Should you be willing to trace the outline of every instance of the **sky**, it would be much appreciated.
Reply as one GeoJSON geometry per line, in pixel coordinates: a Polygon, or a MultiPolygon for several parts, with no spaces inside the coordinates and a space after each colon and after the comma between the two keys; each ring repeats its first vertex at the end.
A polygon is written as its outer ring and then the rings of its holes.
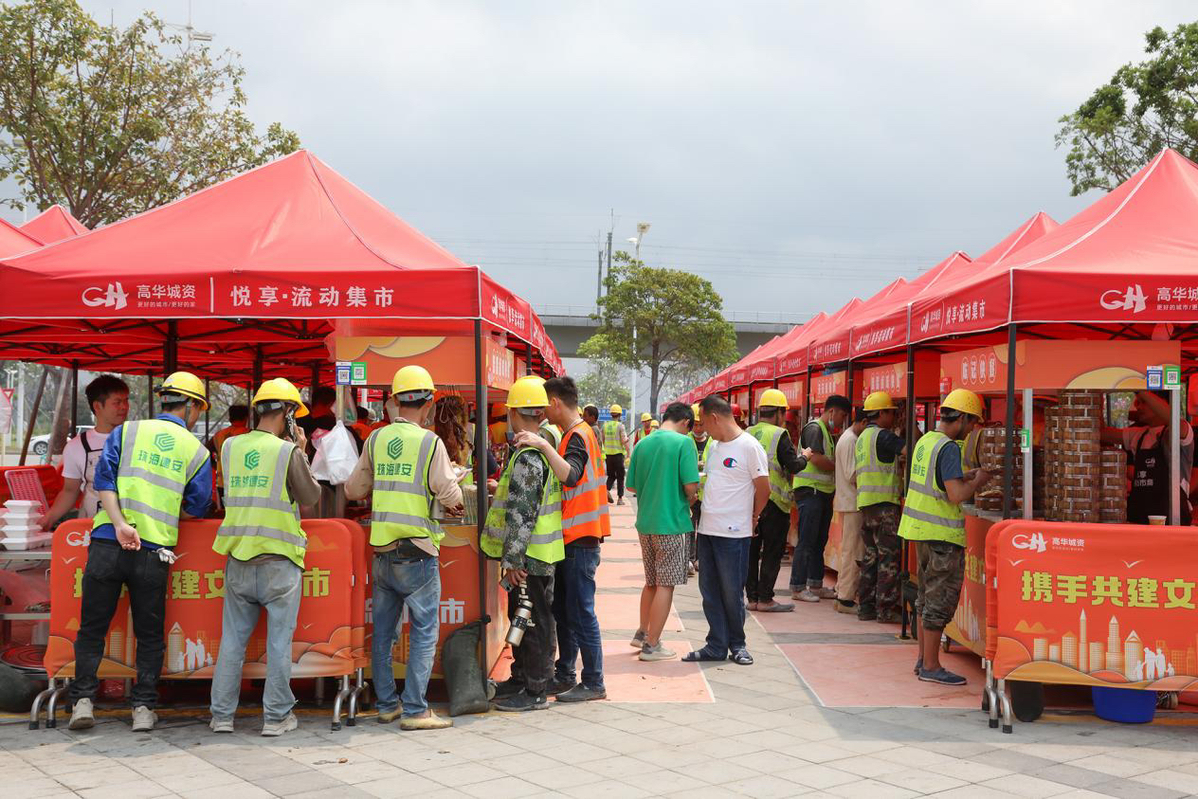
{"type": "MultiPolygon", "coordinates": [[[[298,132],[305,146],[415,226],[541,307],[594,305],[598,244],[612,226],[616,247],[630,249],[637,222],[651,223],[640,254],[647,263],[692,271],[711,280],[731,312],[755,312],[796,322],[928,268],[958,248],[977,256],[1040,209],[1063,222],[1095,197],[1071,198],[1061,150],[1054,148],[1059,122],[1123,63],[1142,58],[1144,31],[1198,18],[1192,2],[852,2],[567,1],[417,2],[195,0],[192,25],[215,35],[213,46],[240,51],[251,117],[262,127],[275,120],[298,132]]],[[[147,8],[169,22],[187,22],[187,0],[82,0],[95,17],[125,25],[147,8]]]]}

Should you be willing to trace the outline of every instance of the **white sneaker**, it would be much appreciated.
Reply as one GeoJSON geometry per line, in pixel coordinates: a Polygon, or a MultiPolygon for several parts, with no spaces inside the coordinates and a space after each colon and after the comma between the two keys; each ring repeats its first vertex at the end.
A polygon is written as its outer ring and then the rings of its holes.
{"type": "Polygon", "coordinates": [[[212,732],[217,733],[231,733],[235,732],[233,719],[222,720],[214,717],[210,720],[209,726],[212,732]]]}
{"type": "Polygon", "coordinates": [[[261,733],[262,737],[278,737],[289,731],[292,731],[298,728],[298,720],[294,713],[290,713],[283,720],[276,722],[265,721],[261,733]]]}
{"type": "Polygon", "coordinates": [[[80,730],[92,728],[95,723],[93,708],[93,702],[91,699],[83,698],[75,702],[68,726],[68,730],[80,730]]]}
{"type": "Polygon", "coordinates": [[[132,716],[132,732],[147,732],[153,729],[157,721],[157,716],[155,712],[146,706],[142,705],[134,708],[132,716]]]}
{"type": "Polygon", "coordinates": [[[820,601],[820,596],[808,588],[801,591],[795,596],[793,598],[803,602],[816,603],[820,601]]]}
{"type": "Polygon", "coordinates": [[[646,642],[639,656],[639,660],[647,662],[652,662],[672,659],[677,657],[677,653],[667,648],[660,642],[655,646],[651,646],[646,642]]]}

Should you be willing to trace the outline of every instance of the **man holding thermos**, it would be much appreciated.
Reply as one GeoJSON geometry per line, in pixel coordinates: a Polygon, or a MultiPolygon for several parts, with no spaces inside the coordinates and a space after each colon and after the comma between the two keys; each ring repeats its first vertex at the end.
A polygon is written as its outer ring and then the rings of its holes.
{"type": "MultiPolygon", "coordinates": [[[[513,676],[498,686],[494,706],[499,711],[518,712],[548,708],[547,692],[553,673],[555,630],[552,611],[554,564],[564,559],[561,504],[562,488],[542,452],[530,446],[520,446],[508,460],[497,487],[481,539],[481,548],[488,557],[502,560],[503,583],[509,590],[509,617],[514,621],[507,640],[513,645],[513,676]]],[[[508,422],[513,433],[527,432],[536,434],[550,401],[540,379],[525,377],[512,384],[507,400],[508,422]]]]}

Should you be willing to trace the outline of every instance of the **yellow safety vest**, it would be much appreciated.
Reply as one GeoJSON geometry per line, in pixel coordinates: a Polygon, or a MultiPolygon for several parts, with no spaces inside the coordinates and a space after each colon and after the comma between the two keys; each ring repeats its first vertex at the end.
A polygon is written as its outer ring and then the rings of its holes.
{"type": "Polygon", "coordinates": [[[438,439],[435,433],[412,423],[396,422],[374,432],[370,451],[374,464],[374,473],[370,545],[378,547],[406,538],[429,538],[437,548],[444,534],[437,521],[430,516],[433,499],[428,480],[433,452],[438,439]]]}
{"type": "Polygon", "coordinates": [[[551,564],[564,560],[564,546],[562,520],[562,486],[542,453],[532,447],[521,447],[509,460],[502,474],[486,519],[486,524],[480,539],[480,547],[488,557],[502,559],[503,545],[507,535],[506,520],[506,508],[511,474],[516,457],[523,452],[535,452],[545,465],[546,476],[538,517],[526,552],[527,556],[551,564]]]}
{"type": "Polygon", "coordinates": [[[539,429],[543,437],[546,437],[553,445],[556,450],[560,445],[562,434],[561,430],[555,425],[551,424],[547,419],[541,422],[539,429]]]}
{"type": "Polygon", "coordinates": [[[610,420],[603,423],[603,453],[606,455],[619,455],[625,453],[625,448],[620,440],[620,422],[616,420],[610,420]]]}
{"type": "MultiPolygon", "coordinates": [[[[141,539],[163,547],[172,547],[177,543],[179,519],[184,490],[188,482],[199,470],[210,455],[198,439],[182,425],[163,420],[155,419],[125,423],[121,430],[121,456],[117,470],[116,483],[119,505],[126,521],[136,529],[141,539]]],[[[102,508],[93,519],[93,528],[114,523],[102,508]]]]}
{"type": "Polygon", "coordinates": [[[793,506],[790,482],[778,459],[777,450],[783,436],[790,436],[784,428],[763,422],[759,422],[746,430],[765,448],[769,467],[770,500],[783,512],[789,514],[793,506]]]}
{"type": "Polygon", "coordinates": [[[709,434],[705,439],[701,446],[696,439],[693,433],[686,434],[691,438],[695,445],[698,459],[698,467],[700,474],[700,480],[697,495],[697,499],[701,502],[703,498],[703,493],[706,480],[706,472],[705,467],[708,451],[713,440],[709,434]]]}
{"type": "Polygon", "coordinates": [[[898,468],[897,458],[889,464],[878,459],[877,446],[879,427],[873,425],[866,428],[857,439],[855,449],[855,473],[858,492],[857,507],[861,509],[873,505],[885,503],[901,504],[902,483],[898,468]]]}
{"type": "Polygon", "coordinates": [[[947,436],[938,431],[932,431],[923,435],[916,444],[911,462],[911,470],[907,496],[898,532],[901,537],[911,540],[938,540],[966,546],[964,514],[958,505],[949,501],[947,493],[938,487],[936,481],[936,467],[938,456],[944,447],[956,445],[947,436]]]}
{"type": "MultiPolygon", "coordinates": [[[[812,461],[808,461],[805,467],[792,481],[793,488],[810,487],[820,492],[830,494],[835,492],[834,472],[820,470],[812,461]]],[[[834,458],[834,444],[827,426],[821,418],[814,421],[819,427],[823,435],[824,443],[824,449],[823,454],[830,459],[834,458]]]]}
{"type": "Polygon", "coordinates": [[[226,516],[219,528],[213,550],[245,562],[263,554],[276,554],[289,558],[302,570],[306,548],[306,533],[301,529],[299,508],[287,490],[287,475],[295,444],[266,432],[257,430],[226,440],[221,451],[222,470],[225,477],[225,500],[226,516]]]}

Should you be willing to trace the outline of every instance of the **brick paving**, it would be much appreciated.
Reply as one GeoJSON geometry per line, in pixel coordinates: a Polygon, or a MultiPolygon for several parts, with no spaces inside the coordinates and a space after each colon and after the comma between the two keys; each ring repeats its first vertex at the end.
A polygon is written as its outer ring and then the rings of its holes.
{"type": "MultiPolygon", "coordinates": [[[[1082,714],[1017,725],[1012,736],[988,729],[983,713],[973,708],[823,707],[776,645],[803,635],[803,644],[846,643],[844,634],[814,631],[804,634],[801,619],[796,632],[770,634],[757,620],[748,623],[748,640],[756,665],[702,664],[702,674],[714,702],[609,701],[516,715],[494,714],[458,718],[450,731],[408,734],[366,716],[356,727],[330,732],[325,713],[304,712],[299,731],[272,740],[259,737],[257,715],[239,717],[234,735],[215,736],[207,729],[204,709],[183,709],[164,718],[153,734],[131,734],[127,713],[105,715],[92,731],[27,730],[24,719],[10,718],[0,725],[0,765],[5,796],[20,797],[253,797],[530,797],[750,796],[756,797],[825,796],[873,799],[927,795],[950,797],[1180,797],[1198,793],[1198,718],[1180,713],[1148,726],[1119,726],[1082,714]]],[[[667,633],[666,640],[701,644],[706,630],[695,581],[676,593],[676,609],[685,631],[667,633]]],[[[631,542],[631,508],[617,508],[618,539],[631,542]]],[[[632,630],[606,626],[605,638],[622,642],[632,630]]],[[[637,587],[623,579],[604,591],[623,594],[637,587]]],[[[873,648],[885,640],[876,630],[859,637],[873,648]]],[[[841,645],[829,650],[849,659],[841,645]]],[[[833,612],[822,605],[804,612],[833,612]]]]}

